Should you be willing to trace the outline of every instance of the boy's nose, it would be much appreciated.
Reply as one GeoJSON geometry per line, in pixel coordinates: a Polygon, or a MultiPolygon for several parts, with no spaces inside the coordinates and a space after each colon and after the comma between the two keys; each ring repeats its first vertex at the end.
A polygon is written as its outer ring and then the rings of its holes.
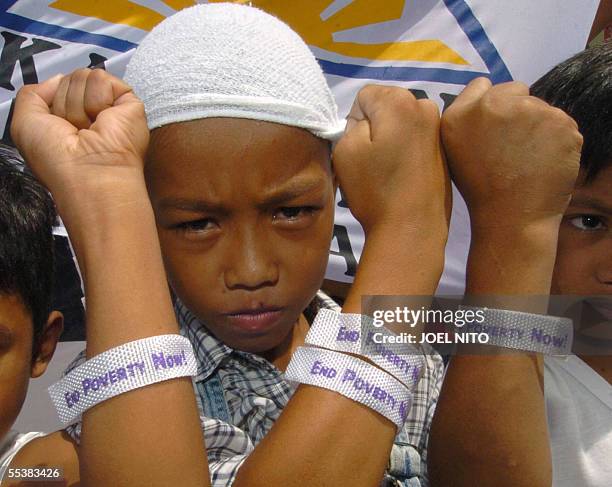
{"type": "Polygon", "coordinates": [[[265,237],[255,229],[247,229],[235,234],[227,250],[224,277],[227,289],[255,289],[266,286],[274,286],[278,280],[278,268],[273,258],[273,253],[267,244],[265,237]]]}

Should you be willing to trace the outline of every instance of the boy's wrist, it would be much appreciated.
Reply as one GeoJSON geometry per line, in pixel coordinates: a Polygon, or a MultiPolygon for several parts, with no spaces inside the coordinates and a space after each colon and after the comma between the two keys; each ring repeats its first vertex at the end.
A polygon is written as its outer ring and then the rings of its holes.
{"type": "Polygon", "coordinates": [[[481,233],[493,236],[517,232],[521,235],[528,236],[532,233],[539,233],[545,228],[547,233],[552,228],[558,227],[567,205],[554,209],[547,210],[532,208],[512,208],[509,201],[489,201],[475,208],[474,205],[468,205],[472,234],[481,233]]]}
{"type": "Polygon", "coordinates": [[[60,215],[65,222],[73,220],[89,220],[100,214],[113,213],[120,217],[121,209],[137,206],[150,206],[143,170],[134,168],[122,168],[114,171],[92,171],[91,176],[87,175],[73,178],[68,178],[63,186],[52,191],[54,200],[60,215]]]}
{"type": "Polygon", "coordinates": [[[403,262],[410,267],[419,263],[419,272],[424,271],[431,275],[441,275],[444,265],[445,249],[448,237],[448,228],[445,224],[425,226],[421,223],[415,223],[414,221],[394,222],[389,221],[375,226],[365,232],[365,241],[362,255],[370,256],[381,265],[399,266],[402,273],[407,269],[403,262]]]}
{"type": "MultiPolygon", "coordinates": [[[[123,246],[130,247],[147,235],[156,236],[155,220],[143,176],[139,177],[118,179],[102,177],[97,181],[84,181],[82,187],[77,191],[56,197],[57,208],[78,256],[105,254],[107,245],[114,246],[114,242],[123,242],[123,246]]],[[[80,259],[78,263],[82,265],[86,263],[80,259]]]]}
{"type": "MultiPolygon", "coordinates": [[[[548,295],[556,256],[559,222],[557,218],[519,226],[498,226],[485,228],[481,226],[472,229],[472,239],[469,253],[466,280],[466,293],[474,295],[478,294],[495,295],[548,295]]],[[[542,310],[531,310],[536,313],[542,310]]]]}
{"type": "Polygon", "coordinates": [[[477,247],[481,245],[495,245],[501,248],[513,248],[515,253],[524,254],[526,258],[537,259],[539,253],[544,252],[548,253],[551,249],[556,250],[561,216],[548,217],[537,221],[519,221],[505,220],[502,214],[496,221],[486,224],[471,218],[471,247],[477,247]]]}
{"type": "Polygon", "coordinates": [[[386,222],[375,226],[367,233],[364,248],[355,280],[347,296],[343,312],[361,313],[361,297],[367,295],[433,295],[443,270],[446,239],[448,231],[445,227],[438,231],[429,227],[425,232],[422,226],[386,222]]]}
{"type": "Polygon", "coordinates": [[[416,245],[426,241],[427,246],[438,245],[444,248],[448,237],[449,221],[445,214],[445,210],[435,211],[431,209],[423,209],[423,211],[397,212],[388,212],[367,226],[362,225],[366,239],[365,244],[381,241],[388,238],[397,241],[404,241],[416,245]]]}

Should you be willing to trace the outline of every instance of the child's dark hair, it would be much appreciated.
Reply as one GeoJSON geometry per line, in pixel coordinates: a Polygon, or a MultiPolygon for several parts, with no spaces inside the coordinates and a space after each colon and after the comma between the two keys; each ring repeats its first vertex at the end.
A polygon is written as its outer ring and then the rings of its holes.
{"type": "Polygon", "coordinates": [[[34,332],[33,350],[36,350],[39,337],[50,311],[52,298],[54,245],[52,227],[56,219],[55,207],[49,193],[30,175],[22,171],[23,161],[15,150],[0,143],[0,294],[19,296],[32,317],[34,332]]]}
{"type": "Polygon", "coordinates": [[[581,161],[581,166],[586,172],[586,182],[591,181],[603,169],[612,163],[612,42],[604,42],[603,44],[592,46],[556,66],[531,86],[531,94],[565,111],[576,121],[584,138],[581,161]]]}

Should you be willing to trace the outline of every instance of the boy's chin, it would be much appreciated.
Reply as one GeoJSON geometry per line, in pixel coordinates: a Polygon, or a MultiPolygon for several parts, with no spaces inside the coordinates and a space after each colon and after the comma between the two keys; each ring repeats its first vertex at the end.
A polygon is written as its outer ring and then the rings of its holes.
{"type": "Polygon", "coordinates": [[[266,335],[262,335],[249,337],[241,336],[233,336],[224,341],[227,345],[235,350],[261,355],[266,355],[278,348],[285,342],[288,334],[292,330],[287,330],[287,332],[281,336],[277,333],[266,335]]]}
{"type": "Polygon", "coordinates": [[[291,339],[290,335],[294,327],[292,324],[287,326],[278,326],[260,333],[254,334],[238,332],[226,333],[222,340],[225,344],[235,350],[256,354],[262,356],[266,356],[291,343],[291,339]]]}

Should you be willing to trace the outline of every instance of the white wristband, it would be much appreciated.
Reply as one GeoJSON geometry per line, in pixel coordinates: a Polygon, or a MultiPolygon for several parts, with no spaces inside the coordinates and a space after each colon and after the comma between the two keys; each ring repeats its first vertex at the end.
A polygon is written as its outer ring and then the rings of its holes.
{"type": "Polygon", "coordinates": [[[357,358],[337,352],[311,347],[298,347],[294,353],[285,373],[285,378],[288,380],[323,388],[337,392],[372,409],[396,424],[398,430],[402,427],[410,409],[412,397],[410,391],[402,383],[383,371],[357,358]]]}
{"type": "Polygon", "coordinates": [[[155,383],[179,377],[197,375],[197,364],[190,341],[177,333],[150,337],[130,342],[108,350],[96,356],[74,369],[61,380],[51,386],[48,390],[61,422],[66,425],[76,421],[84,411],[103,401],[128,391],[155,383]]]}
{"type": "Polygon", "coordinates": [[[566,355],[571,353],[573,340],[573,325],[571,319],[559,317],[521,312],[517,311],[474,307],[461,305],[460,309],[480,310],[485,318],[482,323],[473,322],[464,326],[469,332],[486,333],[489,337],[487,344],[502,347],[552,355],[566,355]]]}
{"type": "Polygon", "coordinates": [[[338,313],[332,310],[323,308],[318,313],[305,339],[305,343],[325,348],[364,356],[395,377],[412,390],[421,378],[425,364],[424,358],[417,348],[405,343],[380,343],[384,337],[397,336],[387,329],[375,327],[372,323],[372,319],[368,315],[338,313]]]}

